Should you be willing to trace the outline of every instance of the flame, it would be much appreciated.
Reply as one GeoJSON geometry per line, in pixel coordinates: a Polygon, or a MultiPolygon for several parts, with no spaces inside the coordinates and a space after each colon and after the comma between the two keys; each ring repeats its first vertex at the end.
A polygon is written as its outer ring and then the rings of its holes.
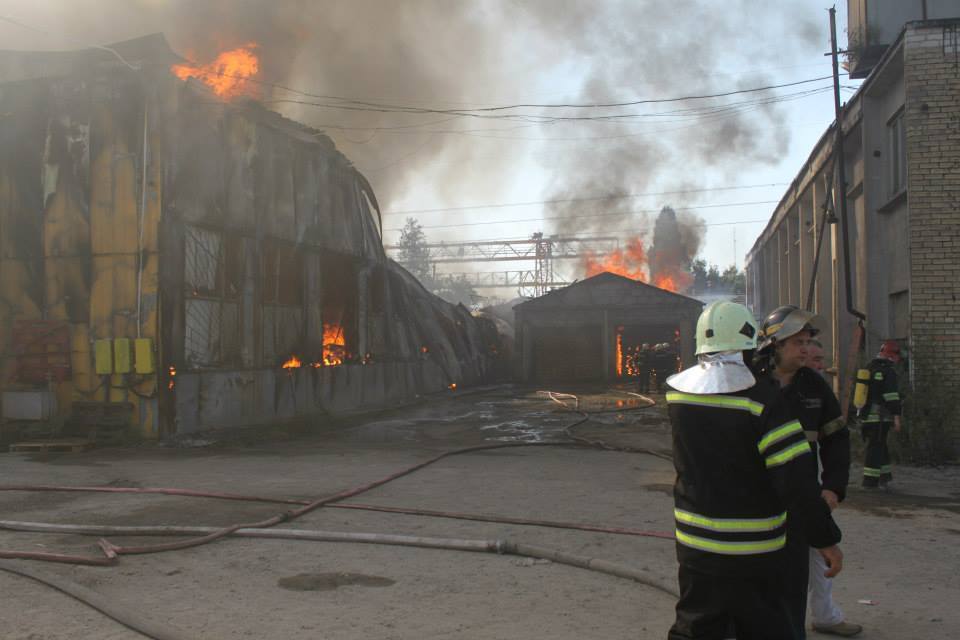
{"type": "Polygon", "coordinates": [[[622,333],[618,332],[616,338],[616,369],[618,377],[622,377],[623,373],[623,338],[622,333]]]}
{"type": "Polygon", "coordinates": [[[248,79],[256,75],[259,71],[259,60],[254,51],[257,47],[257,43],[249,43],[241,47],[220,53],[214,61],[204,65],[196,66],[184,64],[172,65],[171,72],[177,77],[183,80],[194,77],[205,83],[220,97],[229,98],[248,92],[248,79]]]}
{"type": "Polygon", "coordinates": [[[605,256],[587,255],[584,259],[584,267],[587,278],[603,272],[613,273],[644,282],[648,282],[647,267],[647,258],[642,236],[636,236],[628,241],[625,249],[618,249],[605,256]]]}
{"type": "Polygon", "coordinates": [[[448,387],[451,391],[455,391],[457,388],[457,384],[455,383],[451,383],[448,387]]]}
{"type": "Polygon", "coordinates": [[[675,292],[685,291],[693,284],[693,276],[688,272],[678,269],[672,269],[664,273],[656,273],[653,284],[659,288],[675,292]]]}
{"type": "Polygon", "coordinates": [[[303,363],[296,355],[292,355],[289,359],[282,364],[282,369],[293,369],[302,367],[303,363]]]}
{"type": "Polygon", "coordinates": [[[329,323],[324,323],[323,328],[323,352],[322,361],[325,366],[337,366],[342,365],[346,356],[345,339],[343,332],[343,327],[337,324],[329,323]]]}

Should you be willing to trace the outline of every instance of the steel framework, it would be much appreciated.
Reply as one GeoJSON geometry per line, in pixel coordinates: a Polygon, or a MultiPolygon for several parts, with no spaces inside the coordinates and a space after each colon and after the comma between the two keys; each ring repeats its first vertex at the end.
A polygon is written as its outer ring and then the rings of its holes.
{"type": "MultiPolygon", "coordinates": [[[[565,286],[570,283],[558,278],[554,269],[554,260],[579,259],[588,256],[605,256],[620,248],[620,236],[575,237],[547,236],[539,232],[527,239],[462,242],[449,242],[429,243],[424,246],[429,250],[431,265],[461,263],[534,261],[534,269],[528,270],[476,273],[448,274],[453,277],[466,276],[474,287],[488,288],[517,286],[520,295],[541,295],[556,287],[565,286]]],[[[388,253],[400,251],[399,245],[386,246],[388,253]]]]}

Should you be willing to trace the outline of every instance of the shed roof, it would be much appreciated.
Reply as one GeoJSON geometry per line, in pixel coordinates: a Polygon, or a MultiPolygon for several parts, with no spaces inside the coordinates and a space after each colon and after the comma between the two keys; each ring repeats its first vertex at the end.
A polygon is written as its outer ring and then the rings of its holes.
{"type": "Polygon", "coordinates": [[[642,282],[608,272],[604,272],[594,276],[517,305],[515,311],[523,312],[572,306],[619,307],[661,303],[686,306],[693,312],[699,312],[703,305],[701,301],[642,282]]]}

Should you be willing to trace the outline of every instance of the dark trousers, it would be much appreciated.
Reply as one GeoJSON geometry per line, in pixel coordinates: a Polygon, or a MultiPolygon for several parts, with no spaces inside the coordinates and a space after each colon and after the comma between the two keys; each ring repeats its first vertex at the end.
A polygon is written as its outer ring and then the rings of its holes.
{"type": "Polygon", "coordinates": [[[641,365],[638,369],[638,393],[649,393],[650,389],[650,376],[651,372],[649,368],[641,365]]]}
{"type": "MultiPolygon", "coordinates": [[[[802,640],[804,636],[803,623],[797,625],[783,575],[756,577],[709,576],[682,564],[679,569],[679,583],[681,595],[676,607],[676,620],[668,635],[668,640],[721,640],[732,637],[742,640],[802,640]]],[[[806,585],[804,581],[804,607],[806,585]]]]}
{"type": "Polygon", "coordinates": [[[888,434],[893,426],[892,422],[883,421],[879,422],[865,423],[862,427],[862,434],[866,444],[864,467],[863,487],[875,487],[888,483],[892,478],[889,449],[887,443],[888,434]]]}

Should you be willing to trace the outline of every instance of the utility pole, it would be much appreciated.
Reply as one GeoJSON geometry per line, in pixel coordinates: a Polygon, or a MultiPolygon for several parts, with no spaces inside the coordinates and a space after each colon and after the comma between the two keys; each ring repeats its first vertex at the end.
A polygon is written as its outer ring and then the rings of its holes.
{"type": "Polygon", "coordinates": [[[738,271],[738,264],[737,243],[736,232],[736,228],[734,225],[733,232],[733,239],[734,261],[734,265],[735,271],[738,271]]]}

